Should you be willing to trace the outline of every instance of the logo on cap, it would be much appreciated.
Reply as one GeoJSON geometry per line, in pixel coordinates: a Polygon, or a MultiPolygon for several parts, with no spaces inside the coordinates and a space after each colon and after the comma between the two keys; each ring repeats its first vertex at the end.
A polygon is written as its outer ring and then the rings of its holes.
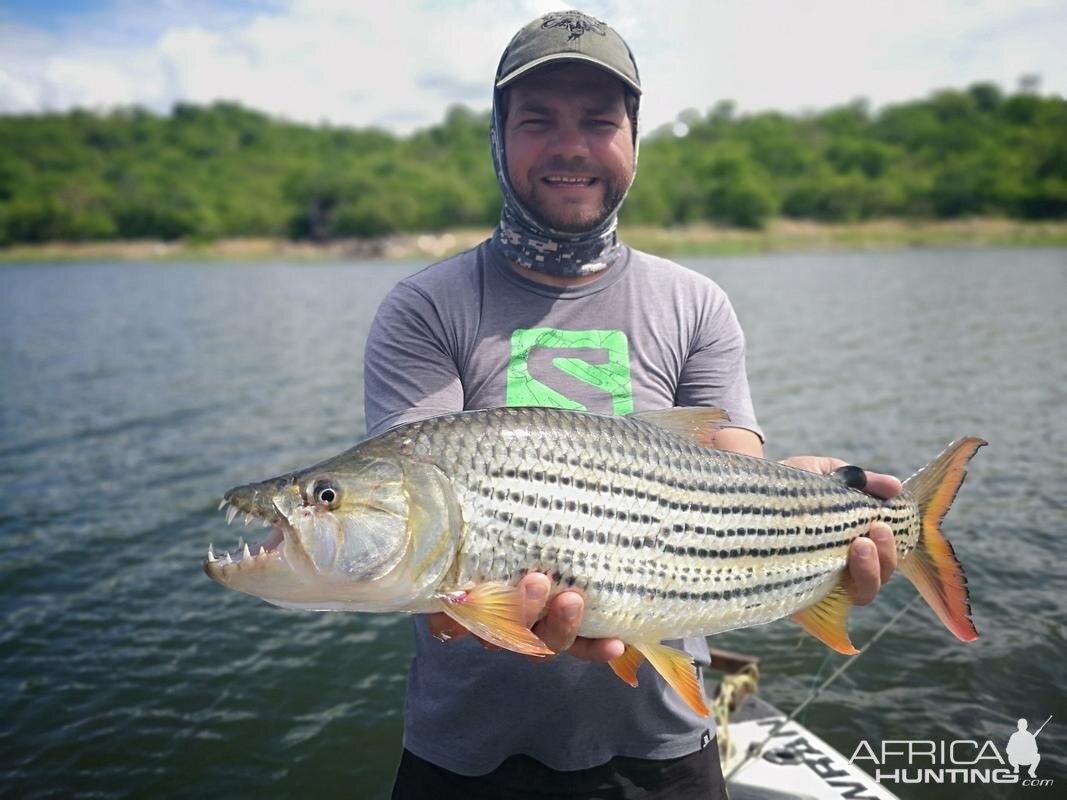
{"type": "Polygon", "coordinates": [[[605,37],[606,24],[596,19],[577,12],[572,13],[558,13],[548,15],[542,25],[542,29],[566,27],[570,34],[568,41],[573,41],[588,32],[592,32],[605,37]]]}

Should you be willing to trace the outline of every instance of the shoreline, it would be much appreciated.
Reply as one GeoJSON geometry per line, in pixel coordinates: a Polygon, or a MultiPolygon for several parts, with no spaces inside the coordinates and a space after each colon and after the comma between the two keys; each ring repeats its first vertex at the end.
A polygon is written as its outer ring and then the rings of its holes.
{"type": "MultiPolygon", "coordinates": [[[[912,221],[896,219],[837,224],[778,219],[759,231],[702,224],[673,228],[620,225],[620,238],[637,249],[664,256],[722,256],[796,252],[884,250],[925,247],[1067,247],[1067,220],[1028,222],[999,218],[972,218],[947,221],[912,221]]],[[[366,239],[342,239],[321,243],[270,238],[231,238],[205,242],[124,240],[22,244],[0,248],[0,263],[139,262],[197,261],[214,262],[273,261],[372,261],[437,260],[473,247],[489,235],[490,229],[462,229],[445,232],[402,234],[366,239]]]]}

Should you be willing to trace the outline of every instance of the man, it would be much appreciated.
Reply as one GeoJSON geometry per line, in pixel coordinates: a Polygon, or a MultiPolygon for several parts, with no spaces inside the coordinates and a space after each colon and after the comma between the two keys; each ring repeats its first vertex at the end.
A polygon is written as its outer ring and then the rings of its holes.
{"type": "Polygon", "coordinates": [[[1036,768],[1041,761],[1036,742],[1036,734],[1032,734],[1027,730],[1028,724],[1026,719],[1019,719],[1016,732],[1012,734],[1007,745],[1006,750],[1010,764],[1014,767],[1016,773],[1018,775],[1020,766],[1029,766],[1028,774],[1030,778],[1036,778],[1036,768]]]}
{"type": "MultiPolygon", "coordinates": [[[[715,446],[761,457],[762,439],[749,396],[742,332],[725,294],[711,281],[670,262],[623,247],[616,237],[616,216],[634,177],[637,160],[637,114],[641,89],[636,63],[624,41],[607,25],[575,11],[545,15],[522,29],[507,46],[496,75],[491,135],[494,164],[504,197],[500,224],[490,241],[400,282],[380,307],[367,342],[365,361],[366,418],[369,434],[431,415],[502,405],[550,405],[613,414],[679,406],[719,406],[730,414],[732,426],[716,432],[715,446]]],[[[722,775],[708,720],[693,713],[657,675],[644,674],[637,690],[619,681],[603,663],[621,654],[622,642],[578,638],[583,598],[572,590],[554,595],[547,576],[533,573],[522,580],[528,624],[553,650],[567,655],[537,662],[509,652],[487,652],[442,614],[419,619],[405,715],[405,747],[393,797],[714,797],[723,795],[722,775]]],[[[868,603],[896,563],[890,530],[881,524],[849,552],[854,600],[868,603]]],[[[871,474],[869,486],[885,496],[900,491],[897,479],[871,474]]],[[[798,466],[827,472],[844,462],[809,458],[793,461],[798,466]]],[[[683,642],[698,664],[709,663],[705,639],[683,642]]]]}

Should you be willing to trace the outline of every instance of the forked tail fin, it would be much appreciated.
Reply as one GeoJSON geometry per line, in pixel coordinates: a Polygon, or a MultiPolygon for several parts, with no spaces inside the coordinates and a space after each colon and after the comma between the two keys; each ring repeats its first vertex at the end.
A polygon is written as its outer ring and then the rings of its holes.
{"type": "Polygon", "coordinates": [[[921,529],[915,550],[902,560],[899,568],[913,584],[946,627],[961,641],[975,641],[978,634],[970,618],[970,606],[964,573],[951,545],[941,532],[940,525],[964,480],[966,464],[986,441],[976,437],[966,437],[953,443],[933,461],[904,482],[904,487],[917,501],[921,523],[921,529]]]}

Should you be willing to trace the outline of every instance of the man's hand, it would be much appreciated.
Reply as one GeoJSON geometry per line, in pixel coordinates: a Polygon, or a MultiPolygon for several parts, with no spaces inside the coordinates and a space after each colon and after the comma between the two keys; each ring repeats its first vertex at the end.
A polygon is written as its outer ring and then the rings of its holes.
{"type": "MultiPolygon", "coordinates": [[[[549,578],[541,573],[530,573],[523,578],[518,585],[524,594],[524,621],[550,649],[558,653],[565,652],[572,656],[593,662],[607,662],[623,654],[624,642],[613,638],[595,639],[577,636],[584,609],[584,599],[579,592],[571,590],[564,591],[547,601],[551,586],[549,578]]],[[[437,638],[448,640],[470,635],[468,631],[444,613],[434,613],[427,618],[430,631],[437,638]]],[[[500,649],[483,641],[482,645],[488,649],[500,649]]],[[[533,658],[538,662],[545,659],[533,658]]]]}
{"type": "MultiPolygon", "coordinates": [[[[883,583],[887,582],[898,564],[892,529],[885,522],[873,522],[869,532],[869,538],[857,537],[849,548],[848,565],[849,590],[855,605],[866,605],[874,599],[883,583]]],[[[842,460],[828,457],[802,456],[785,459],[781,463],[797,468],[827,475],[848,464],[842,460]]],[[[867,481],[864,491],[876,497],[888,499],[902,492],[901,482],[893,476],[865,471],[867,481]]]]}

